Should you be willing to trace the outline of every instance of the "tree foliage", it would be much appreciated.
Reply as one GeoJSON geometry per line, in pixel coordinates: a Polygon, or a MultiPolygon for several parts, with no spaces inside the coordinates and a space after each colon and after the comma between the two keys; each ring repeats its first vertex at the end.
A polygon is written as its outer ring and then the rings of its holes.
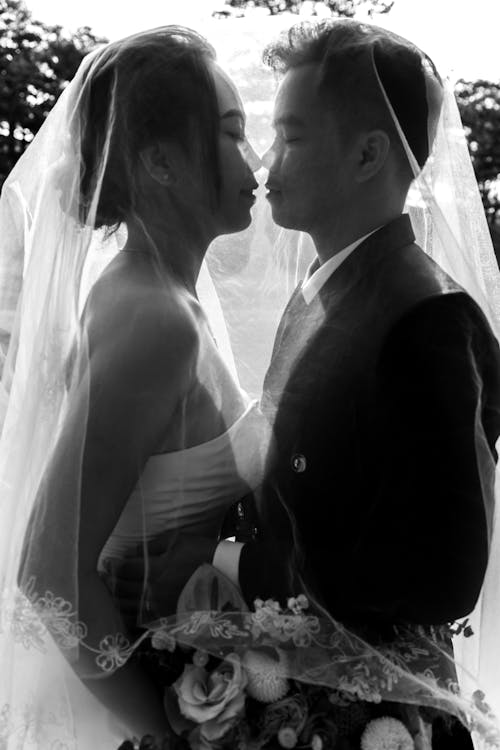
{"type": "MultiPolygon", "coordinates": [[[[461,80],[457,83],[455,91],[462,120],[467,136],[470,153],[489,225],[495,237],[500,229],[500,83],[486,80],[467,81],[461,80]]],[[[500,251],[500,244],[497,249],[497,257],[500,251]]]]}
{"type": "MultiPolygon", "coordinates": [[[[81,27],[71,36],[58,25],[48,25],[34,19],[23,0],[0,0],[0,187],[8,173],[40,127],[64,88],[74,75],[84,55],[106,40],[96,36],[89,27],[81,27]]],[[[500,257],[500,83],[486,80],[466,81],[461,79],[456,85],[456,94],[463,123],[466,131],[470,152],[490,229],[492,233],[498,257],[500,257]]],[[[321,5],[330,9],[334,15],[350,17],[362,8],[378,13],[388,12],[395,0],[325,0],[321,5]]],[[[299,12],[304,0],[229,0],[227,5],[244,10],[250,7],[265,7],[273,15],[286,11],[299,12]]]]}
{"type": "Polygon", "coordinates": [[[0,186],[17,160],[38,130],[64,88],[74,75],[84,55],[96,45],[106,40],[95,36],[87,26],[79,29],[71,36],[58,25],[48,25],[34,19],[22,0],[0,0],[0,186]]]}
{"type": "Polygon", "coordinates": [[[319,10],[329,9],[333,16],[353,17],[359,9],[368,8],[368,13],[385,13],[389,11],[394,4],[394,0],[323,0],[317,3],[312,0],[226,0],[227,4],[235,8],[244,9],[258,7],[268,9],[271,15],[276,15],[285,12],[298,13],[303,5],[308,4],[313,13],[316,5],[319,10]]]}

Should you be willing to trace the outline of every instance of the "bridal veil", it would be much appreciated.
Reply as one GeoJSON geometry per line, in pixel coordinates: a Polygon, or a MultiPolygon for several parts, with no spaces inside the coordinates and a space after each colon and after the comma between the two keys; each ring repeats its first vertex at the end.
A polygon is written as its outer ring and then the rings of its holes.
{"type": "MultiPolygon", "coordinates": [[[[87,143],[89,118],[100,116],[88,108],[96,77],[126,44],[135,49],[139,65],[142,48],[150,37],[139,34],[122,43],[114,43],[89,54],[4,186],[0,203],[0,319],[3,366],[1,401],[3,424],[0,447],[0,743],[7,748],[108,748],[126,736],[126,730],[98,704],[81,679],[105,679],[128,660],[138,644],[125,640],[120,623],[98,643],[89,638],[89,623],[81,618],[79,602],[78,547],[82,467],[89,397],[89,348],[81,319],[90,287],[124,243],[124,228],[105,224],[101,197],[110,159],[116,158],[115,137],[122,122],[121,99],[110,100],[101,143],[87,143]],[[43,486],[48,466],[56,451],[64,458],[56,492],[43,486]],[[94,148],[93,169],[88,171],[89,149],[94,148]]],[[[481,599],[471,620],[473,637],[457,636],[457,665],[462,694],[454,681],[441,681],[414,656],[428,648],[432,664],[441,662],[447,675],[452,657],[441,650],[439,637],[431,641],[426,633],[409,633],[398,657],[362,642],[321,612],[314,626],[315,647],[293,642],[286,668],[292,677],[334,686],[368,664],[384,698],[438,707],[469,718],[485,741],[499,730],[496,721],[484,707],[484,700],[500,715],[500,695],[494,678],[500,655],[496,624],[500,607],[500,523],[493,507],[495,470],[478,433],[478,458],[483,467],[485,504],[491,531],[491,561],[481,599]]],[[[423,170],[411,150],[380,66],[380,53],[393,34],[367,26],[366,44],[380,90],[408,156],[415,178],[407,204],[419,244],[475,298],[500,336],[500,291],[499,276],[452,89],[441,81],[429,59],[420,52],[427,88],[431,155],[423,170]]],[[[254,223],[245,233],[214,243],[200,278],[200,292],[220,347],[243,386],[257,397],[280,311],[306,265],[305,238],[272,228],[268,211],[257,208],[254,223]]],[[[208,628],[190,634],[175,617],[150,626],[177,635],[178,640],[221,655],[238,647],[249,613],[235,612],[226,616],[233,627],[231,637],[218,637],[208,628]]],[[[269,89],[269,74],[258,73],[258,33],[244,55],[236,53],[227,70],[238,79],[247,68],[269,89]]],[[[135,188],[133,168],[121,175],[131,192],[135,188]]],[[[260,128],[254,139],[260,140],[267,116],[253,118],[260,128]]],[[[125,186],[119,180],[114,188],[118,200],[125,186]]],[[[207,113],[211,103],[200,101],[200,112],[207,113]]],[[[263,639],[274,644],[269,630],[263,639]]]]}

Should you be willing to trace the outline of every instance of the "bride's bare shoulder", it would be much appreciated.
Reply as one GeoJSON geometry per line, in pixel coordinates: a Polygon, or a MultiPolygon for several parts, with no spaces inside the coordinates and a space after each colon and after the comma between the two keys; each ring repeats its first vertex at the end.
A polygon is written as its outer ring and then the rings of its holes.
{"type": "Polygon", "coordinates": [[[175,376],[176,372],[184,378],[196,359],[199,340],[198,326],[187,293],[177,284],[158,274],[150,264],[134,259],[133,263],[117,263],[109,266],[90,291],[82,321],[88,337],[90,358],[97,368],[103,359],[115,369],[125,367],[126,371],[141,372],[150,378],[152,369],[161,378],[175,376]]]}

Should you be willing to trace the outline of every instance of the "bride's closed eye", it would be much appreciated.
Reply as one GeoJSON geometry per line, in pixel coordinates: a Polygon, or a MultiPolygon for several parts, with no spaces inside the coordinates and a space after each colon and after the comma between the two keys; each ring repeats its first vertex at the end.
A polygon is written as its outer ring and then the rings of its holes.
{"type": "Polygon", "coordinates": [[[244,132],[242,131],[237,131],[239,132],[226,130],[225,134],[234,140],[238,142],[242,142],[244,141],[246,137],[244,132]]]}
{"type": "Polygon", "coordinates": [[[242,142],[246,139],[245,127],[245,123],[244,119],[239,111],[229,110],[221,119],[222,133],[238,143],[242,142]]]}

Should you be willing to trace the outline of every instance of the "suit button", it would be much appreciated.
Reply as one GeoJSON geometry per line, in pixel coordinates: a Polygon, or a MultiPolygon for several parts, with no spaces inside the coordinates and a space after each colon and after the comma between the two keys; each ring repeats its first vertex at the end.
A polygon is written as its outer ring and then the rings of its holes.
{"type": "Polygon", "coordinates": [[[306,470],[307,462],[305,456],[301,454],[294,454],[291,460],[292,469],[297,473],[302,473],[306,470]]]}

